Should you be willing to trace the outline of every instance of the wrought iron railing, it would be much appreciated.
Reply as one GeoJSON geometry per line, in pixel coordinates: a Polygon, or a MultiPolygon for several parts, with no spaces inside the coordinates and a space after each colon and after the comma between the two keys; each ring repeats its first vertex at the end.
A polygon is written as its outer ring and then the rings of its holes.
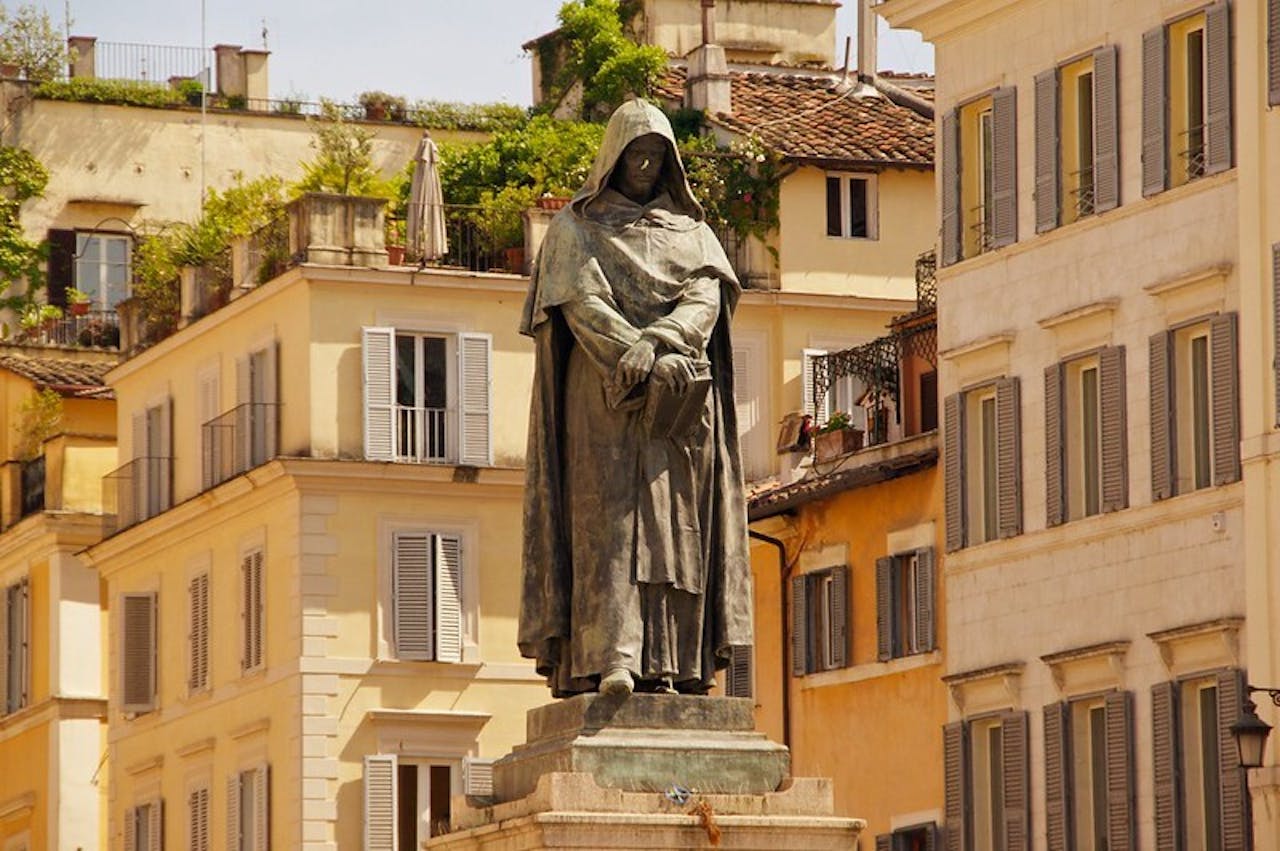
{"type": "Polygon", "coordinates": [[[165,83],[172,78],[196,78],[207,68],[213,68],[215,61],[214,51],[197,47],[97,41],[94,47],[94,74],[100,79],[135,80],[165,83]]]}
{"type": "Polygon", "coordinates": [[[395,410],[396,420],[395,447],[395,461],[421,463],[442,463],[449,460],[448,409],[397,406],[395,410]]]}
{"type": "Polygon", "coordinates": [[[740,281],[745,287],[753,275],[754,269],[751,262],[749,236],[742,236],[733,228],[725,223],[715,228],[715,233],[724,250],[732,268],[740,281]]]}
{"type": "Polygon", "coordinates": [[[888,424],[890,415],[895,416],[899,402],[899,373],[900,349],[897,335],[888,335],[862,345],[824,355],[813,357],[813,394],[815,410],[824,411],[826,399],[837,381],[849,377],[858,380],[862,391],[859,399],[850,400],[851,404],[860,405],[867,410],[868,432],[865,436],[864,445],[869,446],[888,441],[888,424]]]}
{"type": "Polygon", "coordinates": [[[26,461],[21,464],[20,481],[21,485],[20,516],[24,517],[45,509],[46,458],[43,454],[34,459],[26,461]]]}
{"type": "Polygon", "coordinates": [[[993,246],[993,240],[991,230],[990,214],[985,205],[979,205],[970,209],[969,213],[972,223],[968,226],[977,247],[977,253],[984,253],[991,250],[993,246]]]}
{"type": "Polygon", "coordinates": [[[172,458],[150,456],[134,459],[106,475],[103,480],[104,535],[110,536],[157,515],[172,506],[172,458]]]}
{"type": "Polygon", "coordinates": [[[204,423],[202,427],[202,485],[207,489],[227,481],[276,457],[278,448],[279,412],[280,405],[276,403],[244,403],[204,423]]]}
{"type": "Polygon", "coordinates": [[[120,338],[119,320],[115,310],[90,311],[79,314],[71,312],[77,308],[69,306],[64,308],[64,314],[61,318],[50,321],[40,328],[27,334],[28,341],[38,345],[114,349],[119,348],[120,338]]]}
{"type": "Polygon", "coordinates": [[[1087,167],[1070,175],[1076,182],[1076,188],[1070,192],[1073,199],[1077,218],[1092,215],[1095,210],[1095,200],[1094,171],[1092,167],[1087,167]]]}
{"type": "Polygon", "coordinates": [[[1179,156],[1185,163],[1186,172],[1188,179],[1194,179],[1204,175],[1206,166],[1206,153],[1205,124],[1190,127],[1179,135],[1184,141],[1184,147],[1179,152],[1179,156]]]}

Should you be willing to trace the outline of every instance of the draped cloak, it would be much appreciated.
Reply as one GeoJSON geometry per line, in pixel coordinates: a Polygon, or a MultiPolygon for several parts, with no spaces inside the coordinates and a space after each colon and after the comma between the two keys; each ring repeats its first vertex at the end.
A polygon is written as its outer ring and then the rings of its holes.
{"type": "Polygon", "coordinates": [[[616,665],[630,670],[642,688],[667,678],[682,691],[705,692],[728,661],[731,646],[751,644],[751,592],[744,492],[734,402],[730,318],[740,293],[739,283],[689,187],[668,120],[654,106],[634,100],[615,111],[587,184],[551,223],[535,265],[520,331],[535,340],[536,362],[530,419],[524,512],[523,582],[518,641],[522,656],[534,659],[556,697],[595,690],[600,676],[616,665]],[[655,392],[656,376],[629,387],[616,376],[619,358],[644,335],[654,342],[658,358],[670,353],[709,363],[712,382],[700,423],[684,438],[649,437],[640,419],[647,393],[655,392]],[[662,177],[652,202],[641,206],[609,187],[610,177],[628,143],[652,133],[667,141],[662,177]]]}

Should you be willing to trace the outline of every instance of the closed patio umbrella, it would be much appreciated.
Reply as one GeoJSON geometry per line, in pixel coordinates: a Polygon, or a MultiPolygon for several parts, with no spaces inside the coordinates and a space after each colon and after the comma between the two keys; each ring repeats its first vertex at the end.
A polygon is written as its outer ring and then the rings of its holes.
{"type": "Polygon", "coordinates": [[[414,158],[414,168],[408,201],[407,222],[407,239],[409,252],[424,261],[435,260],[447,254],[448,250],[443,197],[439,175],[439,150],[429,134],[425,131],[414,158]]]}

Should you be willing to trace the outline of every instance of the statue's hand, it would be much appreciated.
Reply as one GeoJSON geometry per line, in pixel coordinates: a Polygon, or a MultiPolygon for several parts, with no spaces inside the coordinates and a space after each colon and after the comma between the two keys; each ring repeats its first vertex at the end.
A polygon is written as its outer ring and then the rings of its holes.
{"type": "Polygon", "coordinates": [[[619,361],[616,372],[617,381],[626,386],[632,386],[639,383],[648,377],[655,364],[655,348],[652,340],[643,337],[632,345],[619,361]]]}
{"type": "Polygon", "coordinates": [[[664,383],[671,387],[677,395],[684,395],[689,389],[695,378],[693,363],[688,357],[676,354],[667,354],[657,359],[652,370],[655,379],[664,383]]]}

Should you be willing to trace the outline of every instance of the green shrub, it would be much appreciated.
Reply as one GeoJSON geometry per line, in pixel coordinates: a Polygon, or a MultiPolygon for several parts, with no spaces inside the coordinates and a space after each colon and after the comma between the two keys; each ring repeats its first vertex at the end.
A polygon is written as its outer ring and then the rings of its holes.
{"type": "Polygon", "coordinates": [[[33,93],[36,98],[67,101],[139,106],[144,107],[168,107],[185,105],[188,101],[182,92],[161,84],[141,81],[75,78],[67,80],[50,80],[38,85],[33,93]]]}

